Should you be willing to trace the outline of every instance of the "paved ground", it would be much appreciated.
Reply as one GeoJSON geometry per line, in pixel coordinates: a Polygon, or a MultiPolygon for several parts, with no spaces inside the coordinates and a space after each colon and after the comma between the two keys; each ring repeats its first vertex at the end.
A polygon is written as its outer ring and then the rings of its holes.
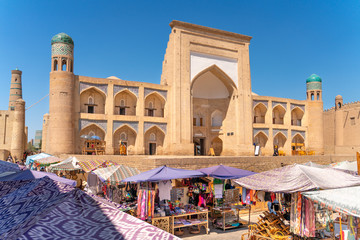
{"type": "MultiPolygon", "coordinates": [[[[241,235],[247,232],[248,228],[246,227],[234,229],[231,229],[224,231],[220,229],[214,228],[211,223],[209,223],[210,229],[210,233],[207,235],[204,228],[201,228],[201,232],[198,234],[190,234],[188,230],[189,229],[184,229],[185,235],[179,237],[186,240],[219,240],[217,239],[226,240],[231,240],[240,239],[241,235]]],[[[253,214],[250,219],[252,223],[256,222],[257,220],[258,214],[253,214]]]]}

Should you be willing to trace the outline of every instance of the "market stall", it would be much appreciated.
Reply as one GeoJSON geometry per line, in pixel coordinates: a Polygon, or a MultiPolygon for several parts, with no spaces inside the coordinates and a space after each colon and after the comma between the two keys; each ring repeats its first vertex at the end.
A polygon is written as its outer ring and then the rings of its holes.
{"type": "Polygon", "coordinates": [[[230,229],[241,227],[245,227],[250,222],[251,204],[246,205],[240,204],[240,189],[232,187],[230,179],[235,179],[244,177],[249,176],[255,174],[254,172],[222,165],[218,165],[207,168],[199,169],[198,171],[202,172],[208,176],[214,178],[214,181],[212,182],[214,191],[214,204],[210,207],[211,211],[211,216],[214,217],[219,216],[219,219],[214,220],[214,225],[224,231],[230,229]],[[247,209],[249,213],[248,216],[249,217],[248,221],[242,220],[239,216],[241,211],[243,211],[247,209]],[[227,183],[223,180],[228,180],[227,183]]]}
{"type": "MultiPolygon", "coordinates": [[[[290,231],[300,237],[314,237],[317,233],[317,229],[309,231],[309,226],[313,226],[312,214],[310,213],[314,211],[313,206],[310,202],[301,198],[301,192],[317,189],[332,189],[360,185],[360,177],[330,168],[320,168],[294,164],[294,165],[276,169],[235,180],[235,182],[244,188],[259,191],[263,191],[271,194],[271,199],[268,203],[272,207],[277,205],[280,211],[286,214],[290,213],[290,231]],[[292,194],[290,199],[288,194],[292,194]]],[[[276,234],[280,237],[287,233],[285,230],[276,234]]],[[[260,232],[252,227],[254,236],[260,232]]],[[[275,214],[279,213],[276,210],[269,208],[275,214]]],[[[270,236],[267,230],[266,235],[270,236]]]]}
{"type": "MultiPolygon", "coordinates": [[[[324,236],[326,235],[334,238],[337,233],[332,234],[331,229],[331,225],[338,223],[340,228],[332,227],[335,230],[339,230],[339,235],[341,235],[343,240],[352,239],[360,239],[360,186],[355,187],[351,187],[318,191],[304,192],[302,194],[306,199],[310,200],[314,207],[314,219],[312,223],[319,228],[323,228],[320,234],[324,236]]],[[[309,227],[310,231],[314,229],[313,227],[309,227]]]]}
{"type": "Polygon", "coordinates": [[[30,168],[35,160],[37,160],[51,156],[52,156],[52,155],[45,153],[40,153],[38,154],[27,156],[26,160],[25,165],[30,168]]]}
{"type": "Polygon", "coordinates": [[[209,227],[208,214],[208,209],[202,203],[206,200],[201,197],[199,186],[205,191],[207,186],[201,182],[201,178],[206,175],[198,171],[179,169],[163,166],[123,180],[125,182],[138,182],[137,201],[137,216],[143,220],[147,220],[156,226],[171,233],[182,235],[184,228],[190,228],[190,232],[199,234],[202,225],[208,234],[209,227]],[[193,197],[196,193],[199,197],[195,199],[193,197]],[[197,185],[195,185],[194,179],[198,180],[197,185]],[[191,202],[190,198],[197,201],[198,202],[191,202]],[[190,184],[193,191],[189,192],[190,184]],[[174,179],[185,179],[180,181],[174,179]]]}
{"type": "Polygon", "coordinates": [[[38,169],[47,167],[51,165],[52,164],[58,163],[62,161],[64,161],[63,160],[57,157],[53,156],[50,156],[42,158],[38,159],[35,159],[32,165],[31,169],[38,169]]]}

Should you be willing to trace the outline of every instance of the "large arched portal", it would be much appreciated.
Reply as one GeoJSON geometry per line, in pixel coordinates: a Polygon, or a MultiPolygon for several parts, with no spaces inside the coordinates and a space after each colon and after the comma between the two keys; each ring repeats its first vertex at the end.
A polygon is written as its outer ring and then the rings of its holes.
{"type": "Polygon", "coordinates": [[[300,151],[305,151],[305,141],[304,137],[300,134],[296,134],[292,139],[292,155],[299,155],[300,151]]]}
{"type": "Polygon", "coordinates": [[[216,154],[220,155],[226,147],[224,140],[223,132],[226,127],[235,123],[229,120],[228,115],[229,109],[236,109],[231,103],[231,98],[236,87],[231,78],[223,72],[220,68],[214,65],[199,73],[192,81],[191,87],[193,110],[192,114],[193,118],[193,132],[194,154],[197,155],[205,155],[209,153],[210,147],[213,147],[216,154]],[[214,143],[216,146],[217,151],[215,148],[214,143]]]}
{"type": "Polygon", "coordinates": [[[265,117],[267,110],[266,106],[262,103],[257,104],[254,108],[254,123],[265,123],[265,117]]]}
{"type": "Polygon", "coordinates": [[[114,114],[117,115],[136,115],[136,109],[137,97],[133,93],[128,90],[124,90],[118,93],[117,93],[114,99],[114,114]]]}
{"type": "Polygon", "coordinates": [[[302,120],[304,113],[302,109],[301,111],[301,109],[297,107],[295,108],[291,111],[291,125],[297,126],[301,126],[302,122],[302,120]]]}

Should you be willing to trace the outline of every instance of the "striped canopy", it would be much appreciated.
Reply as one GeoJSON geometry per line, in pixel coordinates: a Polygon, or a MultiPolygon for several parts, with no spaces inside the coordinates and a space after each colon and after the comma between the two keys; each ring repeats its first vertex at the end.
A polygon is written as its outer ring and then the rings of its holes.
{"type": "Polygon", "coordinates": [[[98,168],[100,168],[117,165],[117,164],[114,163],[110,161],[102,160],[82,160],[78,162],[78,164],[85,172],[89,172],[94,170],[98,168]]]}
{"type": "Polygon", "coordinates": [[[109,167],[103,168],[99,168],[93,171],[93,173],[97,175],[102,181],[108,183],[106,184],[116,185],[120,183],[123,179],[136,175],[137,175],[141,172],[137,169],[122,165],[115,165],[109,167]]]}

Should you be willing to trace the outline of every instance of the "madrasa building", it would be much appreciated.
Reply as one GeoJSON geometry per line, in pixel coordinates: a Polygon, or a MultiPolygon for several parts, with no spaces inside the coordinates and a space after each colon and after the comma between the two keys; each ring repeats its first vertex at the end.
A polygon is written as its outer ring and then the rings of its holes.
{"type": "Polygon", "coordinates": [[[64,33],[56,34],[51,41],[51,60],[49,113],[44,115],[43,124],[42,150],[51,154],[81,154],[85,146],[85,142],[82,136],[97,136],[106,143],[105,154],[116,155],[120,153],[120,145],[126,145],[128,155],[207,155],[211,152],[223,156],[254,156],[254,145],[260,146],[260,155],[274,155],[274,146],[278,147],[280,153],[287,155],[297,154],[300,150],[319,155],[324,154],[323,121],[322,79],[314,74],[303,80],[306,85],[305,100],[298,100],[257,95],[252,92],[250,71],[249,48],[251,37],[240,34],[173,20],[170,24],[171,30],[163,63],[162,75],[159,84],[123,80],[116,77],[100,78],[76,75],[76,62],[74,56],[74,40],[64,33]]]}

